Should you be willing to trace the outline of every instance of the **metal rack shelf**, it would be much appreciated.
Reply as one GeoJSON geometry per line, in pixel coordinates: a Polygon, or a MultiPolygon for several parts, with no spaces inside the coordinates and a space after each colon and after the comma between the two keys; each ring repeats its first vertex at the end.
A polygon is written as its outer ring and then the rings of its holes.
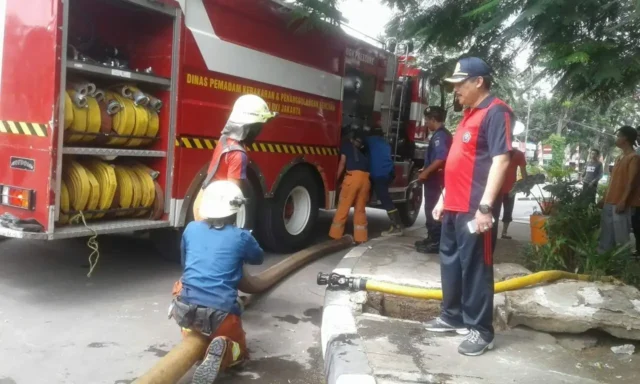
{"type": "Polygon", "coordinates": [[[166,151],[135,149],[102,148],[80,147],[63,147],[63,154],[76,155],[112,156],[146,157],[166,157],[166,151]]]}
{"type": "Polygon", "coordinates": [[[109,78],[117,78],[150,84],[154,84],[166,87],[171,87],[171,80],[167,78],[121,69],[98,65],[72,60],[67,60],[67,68],[72,71],[83,73],[87,73],[109,78]]]}

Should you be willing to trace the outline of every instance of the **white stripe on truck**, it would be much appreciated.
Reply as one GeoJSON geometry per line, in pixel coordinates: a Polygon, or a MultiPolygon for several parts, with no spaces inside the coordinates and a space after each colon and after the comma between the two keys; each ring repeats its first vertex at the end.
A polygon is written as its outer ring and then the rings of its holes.
{"type": "Polygon", "coordinates": [[[211,21],[202,0],[178,0],[185,16],[185,25],[192,32],[204,60],[209,70],[311,94],[336,100],[342,100],[342,77],[337,75],[297,63],[259,51],[225,41],[216,35],[211,21]]]}
{"type": "Polygon", "coordinates": [[[2,88],[2,76],[3,58],[4,46],[5,28],[6,14],[7,0],[0,0],[0,93],[2,88]]]}

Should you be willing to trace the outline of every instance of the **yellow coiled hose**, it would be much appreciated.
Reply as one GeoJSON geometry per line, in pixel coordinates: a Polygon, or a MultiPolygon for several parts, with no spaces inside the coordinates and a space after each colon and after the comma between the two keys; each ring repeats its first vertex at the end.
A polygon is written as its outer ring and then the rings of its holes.
{"type": "MultiPolygon", "coordinates": [[[[113,116],[112,128],[118,135],[129,136],[133,133],[136,121],[135,107],[132,101],[128,100],[113,92],[107,92],[107,97],[111,99],[115,99],[122,107],[121,111],[117,113],[113,116]]],[[[111,138],[108,142],[108,144],[117,145],[125,145],[129,139],[125,138],[111,138]]]]}
{"type": "MultiPolygon", "coordinates": [[[[68,128],[73,132],[78,132],[82,133],[86,132],[87,128],[88,114],[89,110],[87,106],[86,96],[84,96],[74,90],[69,90],[67,92],[72,101],[73,118],[72,122],[68,128]]],[[[83,139],[83,135],[73,135],[73,134],[68,137],[67,141],[71,143],[77,142],[83,139]]]]}
{"type": "Polygon", "coordinates": [[[100,131],[101,125],[101,118],[100,107],[95,97],[89,96],[87,99],[88,110],[87,113],[87,123],[85,132],[91,134],[84,136],[82,142],[90,142],[96,139],[97,135],[100,131]]]}
{"type": "Polygon", "coordinates": [[[76,159],[70,158],[64,160],[59,219],[59,224],[76,223],[81,215],[84,219],[94,219],[103,218],[110,211],[119,217],[130,216],[140,217],[150,213],[155,201],[155,185],[153,179],[156,172],[144,164],[137,162],[132,162],[125,164],[113,164],[93,158],[76,159]],[[103,212],[88,212],[90,211],[105,211],[103,212]]]}
{"type": "Polygon", "coordinates": [[[73,103],[69,94],[68,90],[66,93],[65,91],[65,103],[64,124],[64,129],[66,130],[72,126],[74,118],[74,114],[73,103]]]}
{"type": "MultiPolygon", "coordinates": [[[[114,167],[111,165],[96,159],[90,159],[83,163],[89,171],[91,173],[96,177],[99,187],[100,195],[97,210],[107,210],[111,207],[117,188],[117,181],[114,167]]],[[[104,217],[104,213],[99,213],[94,216],[95,219],[104,217]]]]}
{"type": "Polygon", "coordinates": [[[69,131],[65,141],[69,143],[92,142],[100,134],[103,122],[100,100],[104,99],[116,101],[120,106],[120,111],[113,114],[110,126],[113,135],[131,136],[135,138],[119,137],[110,137],[105,143],[109,145],[132,147],[152,144],[151,138],[157,137],[160,128],[159,113],[163,103],[156,98],[146,94],[134,86],[129,85],[113,87],[111,91],[106,92],[96,89],[94,84],[87,82],[69,83],[69,88],[65,93],[64,129],[69,131]],[[72,134],[75,132],[86,134],[72,134]],[[148,102],[153,99],[153,103],[148,102]]]}
{"type": "Polygon", "coordinates": [[[70,209],[70,204],[69,191],[66,184],[64,179],[61,184],[60,212],[59,219],[59,224],[64,224],[68,223],[69,219],[68,213],[70,209]]]}

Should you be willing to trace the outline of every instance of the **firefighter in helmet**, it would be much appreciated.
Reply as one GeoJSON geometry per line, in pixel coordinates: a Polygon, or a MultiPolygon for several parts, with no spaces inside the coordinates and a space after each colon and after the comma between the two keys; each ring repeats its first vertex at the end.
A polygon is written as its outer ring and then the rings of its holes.
{"type": "Polygon", "coordinates": [[[238,299],[238,285],[243,276],[243,264],[261,265],[263,261],[263,251],[249,231],[235,226],[237,212],[245,201],[241,189],[231,181],[220,180],[213,182],[206,187],[199,210],[202,220],[190,222],[184,230],[181,246],[182,278],[174,284],[172,304],[170,314],[181,328],[183,336],[191,332],[199,332],[212,340],[201,365],[195,371],[192,384],[212,384],[219,372],[238,364],[248,358],[245,335],[241,319],[242,305],[238,299]]]}
{"type": "Polygon", "coordinates": [[[370,196],[369,163],[368,159],[362,151],[363,149],[364,137],[360,129],[354,129],[349,134],[349,138],[342,143],[340,151],[340,158],[337,175],[337,179],[340,180],[344,172],[344,179],[342,183],[341,188],[338,205],[330,230],[329,236],[334,239],[338,239],[342,237],[344,232],[345,226],[351,207],[354,206],[354,239],[356,243],[362,243],[368,240],[367,218],[365,209],[370,196]]]}
{"type": "Polygon", "coordinates": [[[248,158],[245,147],[252,144],[263,128],[266,123],[275,117],[277,113],[271,112],[266,102],[257,95],[243,95],[236,100],[231,114],[222,131],[217,145],[214,150],[209,168],[201,190],[196,198],[193,211],[195,218],[199,218],[199,207],[202,196],[202,192],[212,181],[221,180],[229,180],[242,188],[242,182],[246,179],[246,170],[248,162],[248,158]]]}

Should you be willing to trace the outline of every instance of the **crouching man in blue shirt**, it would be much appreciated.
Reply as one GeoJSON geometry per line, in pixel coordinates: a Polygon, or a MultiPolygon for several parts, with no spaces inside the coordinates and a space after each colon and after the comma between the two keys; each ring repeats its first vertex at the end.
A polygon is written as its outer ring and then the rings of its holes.
{"type": "Polygon", "coordinates": [[[181,248],[181,255],[183,270],[182,279],[174,284],[173,298],[170,314],[182,329],[183,336],[190,332],[199,332],[212,340],[202,363],[196,370],[193,377],[193,384],[212,384],[219,372],[238,364],[248,358],[245,335],[240,317],[242,309],[238,299],[238,285],[243,276],[243,263],[258,265],[263,263],[263,251],[249,231],[235,227],[237,212],[245,200],[239,187],[231,181],[222,180],[213,182],[205,189],[199,211],[202,220],[189,223],[183,233],[181,248]]]}

